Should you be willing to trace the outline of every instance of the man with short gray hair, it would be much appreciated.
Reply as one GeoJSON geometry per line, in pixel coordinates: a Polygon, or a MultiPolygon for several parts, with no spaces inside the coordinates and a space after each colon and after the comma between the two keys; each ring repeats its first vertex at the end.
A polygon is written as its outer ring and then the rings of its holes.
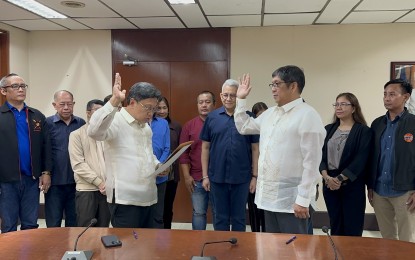
{"type": "MultiPolygon", "coordinates": [[[[246,204],[249,191],[255,192],[257,173],[257,162],[259,154],[259,135],[248,135],[244,136],[238,133],[234,121],[234,113],[236,105],[236,95],[239,83],[232,79],[227,79],[222,87],[222,91],[220,95],[223,106],[209,113],[205,121],[200,137],[202,141],[202,149],[201,156],[203,180],[202,184],[205,190],[210,192],[212,200],[212,204],[215,214],[213,222],[215,230],[228,231],[245,231],[246,228],[245,219],[246,204]]],[[[247,112],[251,117],[253,113],[247,112]]]]}
{"type": "Polygon", "coordinates": [[[130,89],[126,98],[126,90],[121,90],[121,77],[117,72],[115,79],[112,98],[106,104],[92,115],[87,131],[88,135],[96,140],[104,141],[104,151],[106,167],[106,190],[111,216],[111,223],[113,227],[135,228],[153,228],[153,206],[157,201],[156,174],[153,173],[160,163],[153,153],[152,142],[152,131],[148,124],[157,108],[158,100],[162,93],[151,84],[144,82],[135,83],[130,89]],[[118,106],[126,99],[127,106],[122,108],[118,112],[118,106]]]}

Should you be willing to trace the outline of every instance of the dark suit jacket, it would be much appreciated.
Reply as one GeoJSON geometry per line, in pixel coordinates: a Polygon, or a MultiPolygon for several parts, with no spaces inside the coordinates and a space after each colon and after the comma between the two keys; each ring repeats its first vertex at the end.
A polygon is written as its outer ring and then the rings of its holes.
{"type": "MultiPolygon", "coordinates": [[[[5,182],[20,181],[20,171],[18,143],[15,118],[13,113],[5,103],[4,105],[0,107],[0,182],[5,182]]],[[[45,116],[39,111],[31,107],[27,107],[27,116],[29,131],[32,177],[37,178],[41,175],[42,171],[51,171],[52,166],[51,153],[51,147],[47,128],[45,122],[45,116]]]]}
{"type": "MultiPolygon", "coordinates": [[[[415,131],[415,115],[410,114],[407,110],[402,115],[402,116],[399,120],[395,135],[394,165],[393,176],[393,189],[401,191],[415,190],[415,137],[414,139],[415,131]]],[[[381,149],[381,137],[387,125],[386,117],[384,115],[379,117],[372,122],[371,128],[374,134],[373,151],[372,150],[371,169],[367,184],[368,188],[373,188],[375,187],[378,171],[379,161],[381,149]]]]}
{"type": "MultiPolygon", "coordinates": [[[[365,178],[366,167],[371,147],[372,136],[372,132],[370,128],[362,124],[355,123],[352,128],[350,132],[346,142],[344,148],[341,158],[338,171],[349,178],[351,182],[355,181],[358,178],[365,178]]],[[[322,161],[320,165],[320,172],[323,170],[328,170],[327,151],[327,146],[328,140],[332,137],[334,133],[337,129],[340,123],[333,123],[335,124],[330,124],[325,127],[327,132],[327,134],[324,143],[323,150],[322,161]]]]}

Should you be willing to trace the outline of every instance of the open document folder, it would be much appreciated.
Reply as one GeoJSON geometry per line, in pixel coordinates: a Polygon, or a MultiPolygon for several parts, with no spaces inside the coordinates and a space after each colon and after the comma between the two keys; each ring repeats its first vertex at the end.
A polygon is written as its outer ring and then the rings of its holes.
{"type": "Polygon", "coordinates": [[[193,142],[194,141],[189,141],[181,144],[175,149],[161,166],[156,170],[154,174],[158,174],[157,175],[164,171],[172,165],[180,156],[186,149],[188,149],[193,142]]]}

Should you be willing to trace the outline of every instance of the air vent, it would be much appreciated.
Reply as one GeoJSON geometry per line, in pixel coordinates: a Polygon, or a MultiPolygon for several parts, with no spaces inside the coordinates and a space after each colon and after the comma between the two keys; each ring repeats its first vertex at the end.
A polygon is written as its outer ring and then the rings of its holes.
{"type": "Polygon", "coordinates": [[[84,8],[85,6],[85,4],[81,2],[73,1],[63,1],[60,3],[64,6],[71,8],[84,8]]]}

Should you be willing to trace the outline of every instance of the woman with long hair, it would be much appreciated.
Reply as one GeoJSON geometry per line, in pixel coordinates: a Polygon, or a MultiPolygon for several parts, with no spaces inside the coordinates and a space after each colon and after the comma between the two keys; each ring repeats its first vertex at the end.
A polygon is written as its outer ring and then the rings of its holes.
{"type": "Polygon", "coordinates": [[[366,165],[370,151],[372,135],[370,128],[366,124],[358,99],[351,93],[341,93],[337,97],[333,106],[335,110],[333,118],[333,122],[325,127],[327,132],[323,148],[323,154],[320,169],[323,179],[323,194],[329,215],[332,235],[357,236],[362,236],[366,203],[365,192],[365,175],[366,165]]]}
{"type": "MultiPolygon", "coordinates": [[[[164,207],[163,220],[165,229],[171,229],[171,225],[173,216],[173,205],[179,180],[180,180],[179,167],[178,161],[173,163],[171,172],[169,174],[165,194],[164,203],[164,207]]],[[[169,125],[170,131],[170,146],[171,152],[177,148],[179,144],[179,140],[182,127],[178,122],[171,120],[170,115],[170,108],[168,100],[163,96],[158,103],[158,109],[156,113],[156,116],[166,119],[169,125]]]]}
{"type": "MultiPolygon", "coordinates": [[[[252,232],[265,232],[265,222],[264,211],[260,209],[258,209],[254,201],[255,201],[255,192],[253,193],[250,192],[248,195],[248,206],[249,218],[252,232]]],[[[252,113],[256,116],[254,117],[259,117],[264,111],[268,109],[267,105],[262,102],[258,102],[252,106],[252,113]]]]}

